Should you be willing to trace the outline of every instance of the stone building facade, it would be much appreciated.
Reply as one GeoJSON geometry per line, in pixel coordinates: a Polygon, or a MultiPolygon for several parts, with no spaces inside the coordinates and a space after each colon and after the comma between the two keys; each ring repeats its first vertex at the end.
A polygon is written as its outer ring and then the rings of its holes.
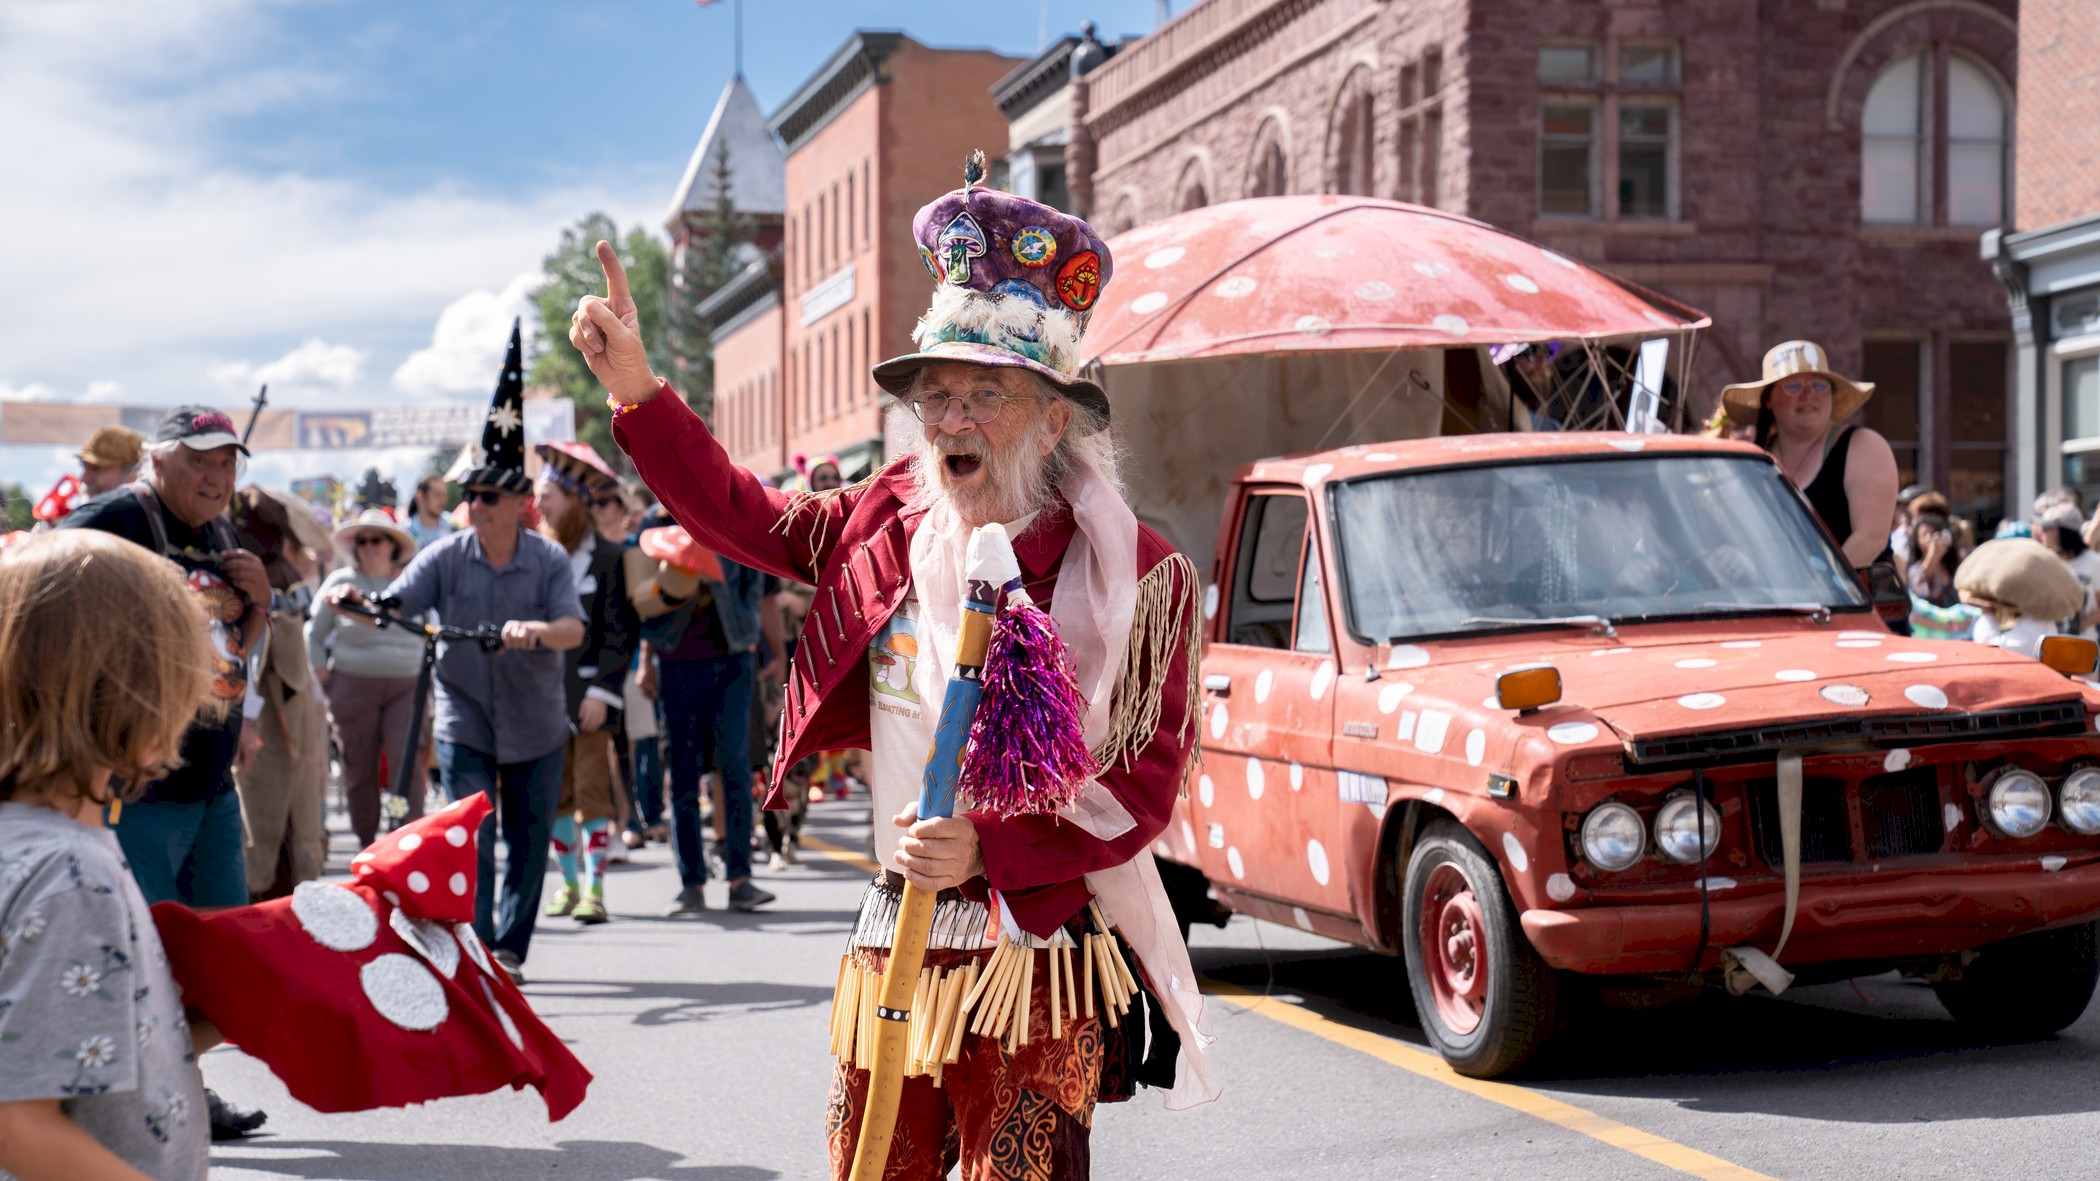
{"type": "Polygon", "coordinates": [[[1685,0],[1673,4],[1587,0],[1206,0],[1074,81],[1066,177],[1080,211],[1109,234],[1208,203],[1277,193],[1352,192],[1415,201],[1488,221],[1713,313],[1693,376],[1692,405],[1711,408],[1723,383],[1756,375],[1765,348],[1795,336],[1822,341],[1840,366],[1880,384],[1865,416],[1894,442],[1907,478],[1944,488],[1963,510],[1991,520],[2001,511],[2007,477],[2008,332],[2004,291],[1977,250],[1978,235],[2007,221],[2017,32],[2015,0],[1685,0]]]}

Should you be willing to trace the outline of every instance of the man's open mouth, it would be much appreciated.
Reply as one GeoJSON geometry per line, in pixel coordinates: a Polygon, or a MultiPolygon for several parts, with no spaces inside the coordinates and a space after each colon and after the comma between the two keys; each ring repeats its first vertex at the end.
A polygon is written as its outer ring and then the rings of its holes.
{"type": "Polygon", "coordinates": [[[966,479],[975,473],[982,465],[982,459],[976,456],[951,454],[945,457],[944,461],[948,475],[955,479],[966,479]]]}

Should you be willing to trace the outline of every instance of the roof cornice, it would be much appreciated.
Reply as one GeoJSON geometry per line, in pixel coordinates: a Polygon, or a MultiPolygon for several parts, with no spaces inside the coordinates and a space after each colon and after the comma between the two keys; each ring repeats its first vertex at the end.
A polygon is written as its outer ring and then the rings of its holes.
{"type": "Polygon", "coordinates": [[[888,81],[883,67],[905,37],[900,31],[860,31],[855,32],[814,75],[769,119],[769,126],[791,153],[828,122],[854,98],[871,86],[888,81]]]}
{"type": "Polygon", "coordinates": [[[1010,122],[1066,86],[1070,79],[1070,60],[1081,40],[1077,36],[1067,35],[1034,58],[1017,67],[992,85],[989,92],[1010,122]]]}

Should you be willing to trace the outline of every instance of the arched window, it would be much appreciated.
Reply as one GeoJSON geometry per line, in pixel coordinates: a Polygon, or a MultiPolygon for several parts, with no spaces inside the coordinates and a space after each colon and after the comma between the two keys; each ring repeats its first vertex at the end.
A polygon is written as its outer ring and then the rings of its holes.
{"type": "Polygon", "coordinates": [[[1862,113],[1861,220],[1877,224],[1999,225],[2005,220],[2009,105],[2001,87],[1980,65],[1958,54],[1921,51],[1886,66],[1869,91],[1862,113]],[[1937,126],[1933,116],[1938,92],[1945,95],[1945,126],[1937,126]]]}
{"type": "Polygon", "coordinates": [[[1282,129],[1275,118],[1264,121],[1255,136],[1255,149],[1251,156],[1252,169],[1247,188],[1249,197],[1285,195],[1289,192],[1288,159],[1282,143],[1282,129]]]}
{"type": "Polygon", "coordinates": [[[1204,207],[1210,203],[1201,160],[1191,159],[1184,168],[1177,188],[1176,209],[1183,212],[1204,207]]]}
{"type": "Polygon", "coordinates": [[[1368,69],[1359,68],[1351,73],[1341,90],[1329,136],[1330,171],[1330,192],[1372,196],[1374,180],[1375,108],[1368,69]]]}

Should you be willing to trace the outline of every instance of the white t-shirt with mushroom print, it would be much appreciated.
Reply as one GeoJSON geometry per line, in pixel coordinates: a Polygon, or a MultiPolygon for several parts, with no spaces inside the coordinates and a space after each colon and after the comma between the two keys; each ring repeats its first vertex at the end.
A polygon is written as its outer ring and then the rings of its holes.
{"type": "Polygon", "coordinates": [[[159,1181],[203,1181],[207,1173],[208,1125],[201,1082],[178,992],[147,906],[129,872],[113,835],[39,806],[0,801],[0,1102],[57,1099],[66,1114],[112,1152],[159,1181]]]}

